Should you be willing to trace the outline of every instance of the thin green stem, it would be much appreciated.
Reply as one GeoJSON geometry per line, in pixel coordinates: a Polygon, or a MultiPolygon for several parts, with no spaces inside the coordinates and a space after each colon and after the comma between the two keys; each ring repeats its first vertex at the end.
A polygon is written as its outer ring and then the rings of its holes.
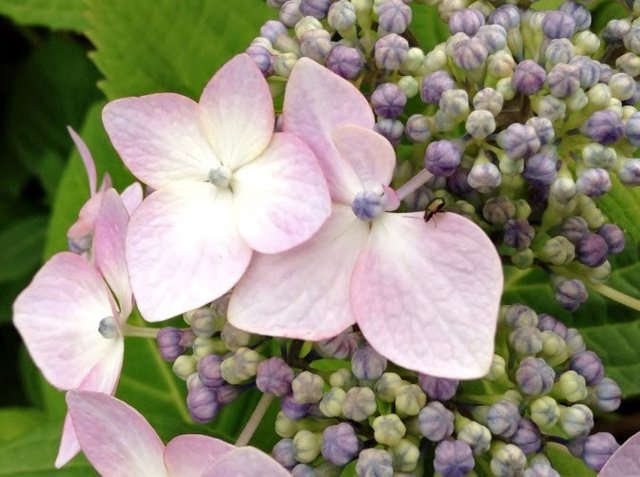
{"type": "Polygon", "coordinates": [[[150,328],[134,326],[127,324],[123,325],[123,332],[124,336],[130,337],[134,337],[149,338],[156,339],[158,334],[159,330],[158,328],[150,328]]]}
{"type": "Polygon", "coordinates": [[[589,287],[602,295],[637,311],[640,311],[640,299],[635,298],[628,295],[617,290],[602,284],[593,284],[588,284],[589,287]]]}
{"type": "Polygon", "coordinates": [[[270,394],[264,393],[255,408],[250,418],[235,443],[236,446],[244,446],[248,444],[269,407],[274,398],[274,396],[270,394]]]}

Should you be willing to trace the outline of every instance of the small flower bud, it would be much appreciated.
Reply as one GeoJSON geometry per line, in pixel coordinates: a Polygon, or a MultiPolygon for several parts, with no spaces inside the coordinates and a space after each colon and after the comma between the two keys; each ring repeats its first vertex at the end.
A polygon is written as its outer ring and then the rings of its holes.
{"type": "Polygon", "coordinates": [[[323,395],[319,405],[320,412],[327,417],[337,417],[341,415],[343,406],[346,399],[346,391],[341,388],[335,387],[323,394],[323,395]]]}
{"type": "Polygon", "coordinates": [[[604,367],[598,355],[591,351],[583,351],[575,354],[571,357],[570,368],[575,371],[583,377],[587,385],[590,386],[596,385],[604,378],[604,367]]]}
{"type": "Polygon", "coordinates": [[[498,135],[497,140],[500,147],[504,149],[508,156],[513,159],[516,159],[530,156],[539,150],[541,145],[540,141],[533,127],[517,123],[513,123],[498,135]]]}
{"type": "Polygon", "coordinates": [[[174,373],[181,379],[185,380],[192,374],[196,371],[196,361],[193,356],[181,355],[176,358],[173,364],[172,369],[174,373]]]}
{"type": "Polygon", "coordinates": [[[276,443],[273,448],[271,453],[274,459],[284,467],[288,469],[292,469],[298,463],[295,458],[294,448],[292,439],[286,438],[288,439],[283,439],[276,443]]]}
{"type": "Polygon", "coordinates": [[[444,401],[452,399],[457,390],[459,382],[458,380],[435,377],[423,374],[419,374],[418,378],[420,386],[430,399],[444,401]]]}
{"type": "Polygon", "coordinates": [[[608,173],[605,169],[599,168],[585,169],[576,182],[577,191],[589,197],[600,197],[609,191],[612,187],[612,183],[608,173]]]}
{"type": "Polygon", "coordinates": [[[316,18],[321,19],[325,17],[327,13],[329,8],[330,0],[300,0],[300,4],[299,8],[301,13],[306,16],[311,16],[316,18]]]}
{"type": "Polygon", "coordinates": [[[549,42],[544,52],[544,57],[545,55],[547,69],[551,69],[554,65],[570,63],[571,65],[574,57],[574,45],[569,39],[554,39],[549,42]]]}
{"type": "Polygon", "coordinates": [[[562,338],[565,338],[567,334],[567,327],[563,323],[552,316],[547,314],[538,314],[538,329],[542,331],[549,331],[553,332],[558,335],[562,338]]]}
{"type": "Polygon", "coordinates": [[[507,30],[519,27],[521,12],[515,5],[506,4],[499,7],[490,13],[488,19],[488,23],[500,25],[507,30]]]}
{"type": "Polygon", "coordinates": [[[551,464],[547,458],[542,454],[537,454],[529,461],[529,468],[525,470],[524,477],[561,477],[557,471],[551,467],[551,464]]]}
{"type": "Polygon", "coordinates": [[[352,372],[356,378],[364,380],[374,380],[379,378],[383,373],[387,365],[387,360],[370,347],[366,347],[355,351],[352,358],[352,372]]]}
{"type": "Polygon", "coordinates": [[[291,383],[294,377],[294,373],[290,366],[283,360],[277,357],[273,357],[262,362],[258,366],[256,376],[256,385],[259,390],[266,393],[281,397],[288,393],[291,389],[291,383]]]}
{"type": "Polygon", "coordinates": [[[631,28],[631,24],[629,19],[614,19],[609,21],[605,26],[602,32],[603,39],[608,42],[621,41],[625,35],[629,32],[631,28]]]}
{"type": "Polygon", "coordinates": [[[556,265],[564,265],[573,261],[575,257],[575,247],[568,239],[562,236],[556,236],[546,241],[543,247],[539,253],[539,258],[546,262],[556,265]]]}
{"type": "Polygon", "coordinates": [[[516,353],[522,356],[526,356],[528,355],[533,356],[542,350],[542,343],[540,331],[536,328],[532,327],[522,327],[514,330],[509,336],[509,344],[516,353]]]}
{"type": "Polygon", "coordinates": [[[494,354],[491,365],[488,374],[483,378],[495,382],[502,380],[506,377],[506,363],[504,359],[501,355],[494,354]]]}
{"type": "Polygon", "coordinates": [[[316,348],[320,354],[324,357],[340,359],[344,359],[352,355],[353,352],[357,349],[360,339],[351,329],[347,329],[334,337],[329,339],[320,341],[315,343],[316,348]]]}
{"type": "Polygon", "coordinates": [[[475,462],[471,448],[467,443],[460,440],[443,440],[435,447],[434,469],[444,477],[455,477],[467,475],[474,468],[475,462]]]}
{"type": "Polygon", "coordinates": [[[573,216],[564,220],[560,227],[559,233],[568,239],[575,245],[584,237],[589,233],[589,228],[588,224],[584,218],[579,216],[573,216]]]}
{"type": "Polygon", "coordinates": [[[505,437],[510,437],[516,432],[518,424],[521,418],[519,411],[516,405],[509,401],[505,400],[502,400],[490,406],[487,412],[487,425],[492,433],[505,437]]]}
{"type": "Polygon", "coordinates": [[[568,38],[572,37],[576,29],[575,20],[565,12],[557,10],[558,11],[552,11],[546,12],[542,21],[542,30],[545,36],[551,39],[564,38],[568,38]]]}
{"type": "Polygon", "coordinates": [[[481,12],[475,9],[468,8],[466,9],[458,10],[451,15],[448,22],[451,33],[454,34],[459,32],[463,32],[469,36],[475,35],[479,28],[485,23],[485,19],[481,12]]]}
{"type": "Polygon", "coordinates": [[[416,114],[409,117],[405,125],[405,134],[413,143],[423,143],[429,141],[432,135],[427,117],[420,114],[416,114]]]}
{"type": "Polygon", "coordinates": [[[217,399],[217,393],[213,389],[202,386],[200,387],[195,387],[189,390],[186,401],[188,410],[191,417],[195,422],[202,423],[206,423],[212,420],[217,415],[220,406],[217,399]]]}
{"type": "Polygon", "coordinates": [[[387,139],[393,146],[397,145],[400,141],[402,134],[404,130],[404,126],[401,121],[396,119],[386,118],[381,118],[375,123],[374,130],[387,139]]]}
{"type": "Polygon", "coordinates": [[[580,279],[572,279],[570,280],[563,280],[556,286],[555,293],[555,299],[562,307],[570,311],[575,311],[588,299],[588,293],[584,284],[580,279]]]}
{"type": "Polygon", "coordinates": [[[529,419],[522,418],[519,423],[515,434],[510,438],[510,442],[518,447],[526,454],[530,454],[539,451],[542,445],[541,440],[541,433],[537,426],[529,419]]]}
{"type": "Polygon", "coordinates": [[[624,233],[621,228],[614,224],[605,224],[599,228],[597,233],[604,239],[607,244],[608,249],[607,254],[617,254],[621,252],[624,248],[625,244],[625,240],[624,233]]]}
{"type": "Polygon", "coordinates": [[[618,177],[622,183],[628,186],[636,186],[640,185],[640,159],[630,159],[625,161],[623,165],[618,172],[618,177]]]}
{"type": "Polygon", "coordinates": [[[489,450],[491,443],[492,436],[490,430],[485,426],[474,421],[470,421],[458,430],[456,435],[457,439],[466,443],[470,446],[475,455],[479,455],[489,450]]]}
{"type": "Polygon", "coordinates": [[[377,407],[374,393],[371,389],[363,387],[355,387],[348,390],[342,409],[342,414],[347,418],[358,422],[363,421],[375,413],[377,407]]]}
{"type": "Polygon", "coordinates": [[[237,328],[226,322],[221,332],[221,337],[224,343],[230,351],[236,351],[243,347],[248,346],[251,340],[251,334],[237,328]]]}
{"type": "Polygon", "coordinates": [[[395,414],[387,414],[375,418],[372,423],[372,427],[374,431],[374,437],[377,442],[384,445],[395,446],[406,433],[406,428],[401,419],[395,414]]]}
{"type": "Polygon", "coordinates": [[[490,88],[484,88],[477,93],[473,98],[473,105],[475,110],[488,110],[493,116],[497,116],[501,112],[504,101],[504,97],[494,89],[490,88]]]}
{"type": "Polygon", "coordinates": [[[579,68],[575,65],[560,63],[555,65],[547,75],[546,83],[552,95],[558,98],[565,98],[576,92],[580,86],[580,73],[579,68]]]}
{"type": "Polygon", "coordinates": [[[425,153],[424,164],[425,168],[434,175],[444,177],[451,176],[461,161],[462,153],[460,145],[456,142],[448,140],[441,140],[432,142],[428,145],[425,153]]]}
{"type": "Polygon", "coordinates": [[[221,375],[220,365],[222,361],[222,356],[211,354],[200,359],[197,366],[198,371],[198,375],[202,383],[206,386],[214,387],[224,385],[224,380],[221,375]]]}
{"type": "Polygon", "coordinates": [[[397,70],[405,60],[409,49],[408,41],[404,38],[394,33],[390,33],[377,40],[374,48],[376,64],[379,68],[383,68],[387,70],[397,70]]]}
{"type": "Polygon", "coordinates": [[[588,467],[599,472],[607,461],[620,446],[613,435],[607,432],[600,432],[589,436],[584,441],[583,446],[582,459],[584,460],[588,467]]]}
{"type": "Polygon", "coordinates": [[[264,359],[260,354],[249,348],[240,348],[231,356],[223,360],[220,366],[221,373],[224,380],[231,384],[239,384],[248,379],[256,375],[258,366],[264,359]]]}
{"type": "Polygon", "coordinates": [[[526,456],[520,448],[512,444],[506,444],[498,449],[493,455],[489,465],[495,477],[510,477],[518,475],[523,475],[526,464],[526,456]]]}
{"type": "Polygon", "coordinates": [[[544,146],[539,152],[531,156],[525,162],[525,167],[523,175],[528,182],[534,185],[548,186],[554,182],[557,176],[557,171],[558,161],[557,152],[554,146],[544,146]]]}
{"type": "Polygon", "coordinates": [[[441,96],[443,92],[455,88],[455,84],[447,72],[440,70],[426,76],[422,81],[420,93],[421,98],[425,103],[438,104],[441,96]]]}
{"type": "Polygon", "coordinates": [[[574,21],[576,26],[576,30],[586,30],[591,24],[591,14],[589,10],[583,5],[572,0],[568,0],[560,5],[559,10],[571,16],[574,21]]]}
{"type": "Polygon", "coordinates": [[[275,429],[277,435],[283,438],[289,438],[293,437],[298,430],[298,424],[292,419],[287,416],[284,411],[280,411],[276,416],[275,429]]]}
{"type": "Polygon", "coordinates": [[[542,146],[549,144],[553,141],[555,134],[552,122],[548,118],[544,118],[535,116],[528,119],[525,124],[526,126],[530,126],[534,128],[542,146]]]}
{"type": "Polygon", "coordinates": [[[412,76],[404,76],[399,79],[397,84],[400,89],[405,95],[408,98],[412,98],[418,95],[420,88],[420,86],[417,79],[412,76]]]}
{"type": "Polygon", "coordinates": [[[506,307],[504,311],[504,320],[507,325],[513,328],[524,327],[534,327],[538,325],[538,317],[534,310],[527,306],[522,304],[513,304],[506,307]]]}
{"type": "Polygon", "coordinates": [[[344,466],[358,454],[360,447],[360,443],[353,427],[347,423],[342,423],[325,428],[323,432],[322,437],[322,444],[321,449],[322,455],[327,461],[339,466],[344,466]]]}
{"type": "Polygon", "coordinates": [[[608,247],[607,243],[603,237],[597,234],[590,233],[583,236],[576,244],[576,256],[577,260],[585,265],[592,267],[596,267],[603,264],[606,260],[608,251],[608,247]]]}
{"type": "Polygon", "coordinates": [[[397,444],[390,449],[392,453],[394,468],[403,472],[412,472],[416,467],[421,455],[420,448],[410,440],[406,439],[401,439],[398,444],[397,444]]]}
{"type": "Polygon", "coordinates": [[[604,412],[612,412],[618,409],[621,403],[621,390],[617,383],[612,378],[605,377],[592,389],[594,405],[600,410],[604,412]]]}
{"type": "Polygon", "coordinates": [[[520,364],[516,373],[516,381],[522,392],[528,395],[546,394],[552,388],[555,377],[555,371],[541,358],[534,358],[529,356],[524,358],[520,364]]]}
{"type": "Polygon", "coordinates": [[[485,25],[480,27],[478,31],[474,36],[479,39],[487,50],[489,54],[492,54],[503,49],[507,46],[507,32],[501,25],[485,25]]]}
{"type": "Polygon", "coordinates": [[[635,80],[629,75],[625,73],[617,73],[612,75],[608,82],[611,93],[613,97],[622,100],[630,99],[634,94],[637,86],[635,80]]]}
{"type": "Polygon", "coordinates": [[[476,139],[484,139],[495,131],[496,125],[494,116],[490,111],[484,110],[473,110],[468,116],[466,120],[465,127],[466,131],[473,137],[476,139]]]}
{"type": "Polygon", "coordinates": [[[311,404],[300,403],[295,400],[292,394],[286,394],[282,399],[280,404],[282,412],[290,419],[294,420],[298,420],[307,415],[311,407],[311,404]]]}
{"type": "Polygon", "coordinates": [[[323,63],[331,51],[332,47],[330,33],[322,29],[316,29],[314,30],[309,30],[302,34],[300,41],[300,48],[302,55],[312,59],[317,62],[323,63]]]}
{"type": "Polygon", "coordinates": [[[294,27],[296,24],[303,16],[299,9],[300,2],[297,0],[289,0],[284,3],[280,9],[279,17],[280,21],[288,27],[294,27]]]}
{"type": "Polygon", "coordinates": [[[572,370],[562,373],[556,383],[554,384],[552,392],[557,398],[572,402],[582,401],[587,397],[588,391],[586,387],[586,382],[584,377],[572,370]]]}
{"type": "Polygon", "coordinates": [[[487,156],[480,156],[474,164],[468,175],[467,180],[471,187],[481,193],[489,193],[501,184],[502,179],[499,168],[485,157],[487,156]]]}
{"type": "Polygon", "coordinates": [[[418,416],[420,430],[423,436],[434,442],[438,442],[453,434],[454,426],[454,414],[443,406],[441,402],[434,401],[427,404],[420,412],[418,416]]]}
{"type": "Polygon", "coordinates": [[[329,381],[330,387],[338,387],[347,390],[357,384],[356,380],[349,369],[341,368],[336,371],[330,375],[329,381]]]}
{"type": "Polygon", "coordinates": [[[549,396],[543,396],[538,398],[531,403],[529,407],[529,415],[532,421],[542,429],[548,429],[555,425],[560,416],[560,408],[555,400],[549,396]]]}
{"type": "Polygon", "coordinates": [[[487,60],[488,52],[483,43],[478,38],[468,38],[457,41],[453,47],[453,60],[456,65],[462,69],[469,71],[477,69],[487,60]]]}
{"type": "Polygon", "coordinates": [[[624,134],[624,129],[622,121],[613,109],[606,109],[594,112],[582,126],[581,131],[591,139],[604,145],[612,144],[618,141],[624,134]]]}
{"type": "Polygon", "coordinates": [[[397,390],[406,383],[398,374],[388,372],[383,374],[382,374],[375,384],[374,389],[378,398],[385,402],[394,402],[397,394],[397,390]]]}
{"type": "Polygon", "coordinates": [[[273,59],[273,69],[275,74],[284,78],[288,78],[293,68],[297,62],[298,58],[296,54],[287,52],[276,56],[273,59]]]}
{"type": "Polygon", "coordinates": [[[553,121],[559,120],[565,117],[566,113],[566,106],[565,102],[551,95],[546,95],[541,97],[535,102],[532,103],[533,108],[539,117],[543,117],[553,121]]]}
{"type": "Polygon", "coordinates": [[[319,375],[306,371],[304,371],[295,377],[291,383],[291,386],[294,398],[297,402],[305,404],[314,404],[320,402],[323,394],[324,380],[319,375]]]}
{"type": "Polygon", "coordinates": [[[582,404],[575,404],[569,407],[561,407],[560,417],[559,421],[562,428],[570,437],[579,437],[588,435],[594,425],[592,411],[586,406],[582,404]]]}
{"type": "Polygon", "coordinates": [[[299,462],[304,463],[311,463],[317,458],[320,453],[321,445],[321,437],[317,434],[304,429],[297,432],[293,438],[293,443],[295,459],[299,462]]]}
{"type": "Polygon", "coordinates": [[[407,99],[405,95],[395,83],[383,83],[375,89],[371,96],[371,101],[375,114],[381,117],[394,118],[402,112],[406,104],[407,99]]]}
{"type": "Polygon", "coordinates": [[[167,327],[160,329],[156,338],[159,351],[163,359],[170,362],[174,361],[186,351],[193,343],[195,337],[193,332],[190,330],[182,330],[172,327],[167,327]]]}
{"type": "Polygon", "coordinates": [[[533,227],[529,224],[527,220],[521,219],[511,219],[504,224],[504,241],[505,245],[521,250],[530,247],[535,234],[533,227]]]}
{"type": "Polygon", "coordinates": [[[540,90],[546,79],[546,74],[543,68],[534,61],[532,60],[524,60],[517,65],[512,77],[512,84],[517,91],[524,95],[529,96],[534,94],[540,90]]]}
{"type": "Polygon", "coordinates": [[[418,385],[412,384],[406,384],[399,387],[396,393],[395,404],[397,413],[406,416],[416,416],[426,404],[426,395],[418,385]]]}
{"type": "Polygon", "coordinates": [[[409,5],[408,5],[401,0],[382,0],[374,4],[374,11],[377,13],[379,26],[385,31],[391,33],[401,34],[406,30],[412,19],[412,11],[409,5]]]}
{"type": "Polygon", "coordinates": [[[365,449],[360,452],[356,466],[356,473],[360,476],[372,476],[389,477],[393,476],[392,456],[388,451],[374,448],[368,448],[370,449],[365,449]]]}
{"type": "Polygon", "coordinates": [[[330,26],[338,31],[346,31],[355,25],[357,18],[354,6],[347,0],[339,0],[331,5],[328,10],[327,19],[330,26]]]}
{"type": "Polygon", "coordinates": [[[332,49],[325,61],[325,64],[328,69],[342,77],[349,80],[355,79],[360,73],[364,65],[364,60],[361,53],[356,49],[345,45],[337,44],[332,49]]]}

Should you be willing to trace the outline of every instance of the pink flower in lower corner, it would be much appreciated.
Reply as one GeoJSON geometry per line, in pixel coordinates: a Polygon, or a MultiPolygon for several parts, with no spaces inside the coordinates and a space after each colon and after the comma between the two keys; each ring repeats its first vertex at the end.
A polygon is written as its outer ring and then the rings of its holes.
{"type": "Polygon", "coordinates": [[[301,58],[293,69],[286,89],[283,115],[285,131],[300,136],[316,153],[329,183],[333,204],[330,218],[312,239],[289,251],[274,255],[257,254],[231,296],[227,318],[234,326],[253,333],[313,340],[330,338],[356,322],[368,342],[380,353],[398,365],[431,375],[460,379],[480,377],[488,371],[493,355],[493,345],[503,281],[501,261],[491,241],[477,225],[457,214],[443,213],[426,224],[421,213],[400,214],[387,212],[397,207],[397,199],[388,188],[395,165],[395,153],[388,141],[373,131],[374,119],[367,101],[353,85],[310,60],[301,58]]]}
{"type": "Polygon", "coordinates": [[[144,476],[165,477],[252,477],[256,476],[275,477],[286,477],[291,475],[271,457],[254,448],[248,447],[237,448],[219,439],[201,435],[182,435],[174,438],[165,446],[144,417],[129,405],[111,396],[101,393],[81,391],[69,391],[67,395],[67,404],[82,450],[95,469],[104,477],[144,476]]]}
{"type": "MultiPolygon", "coordinates": [[[[13,321],[37,366],[51,384],[61,390],[82,389],[114,393],[122,367],[124,346],[121,329],[133,306],[132,297],[124,257],[124,241],[129,214],[115,189],[106,189],[95,221],[92,245],[94,263],[89,262],[83,257],[70,252],[58,253],[43,265],[30,284],[18,297],[13,306],[13,321]]],[[[67,415],[56,466],[61,467],[80,450],[75,435],[67,415]]]]}
{"type": "Polygon", "coordinates": [[[274,133],[275,120],[272,97],[265,79],[248,55],[238,55],[221,68],[206,86],[198,103],[184,96],[168,93],[121,99],[108,103],[103,112],[103,122],[113,145],[134,175],[154,189],[132,215],[126,246],[127,261],[137,305],[144,318],[149,321],[160,321],[205,304],[223,295],[239,280],[249,263],[254,250],[267,254],[281,252],[305,241],[317,231],[330,213],[330,201],[326,182],[313,152],[297,137],[288,133],[274,133]]]}

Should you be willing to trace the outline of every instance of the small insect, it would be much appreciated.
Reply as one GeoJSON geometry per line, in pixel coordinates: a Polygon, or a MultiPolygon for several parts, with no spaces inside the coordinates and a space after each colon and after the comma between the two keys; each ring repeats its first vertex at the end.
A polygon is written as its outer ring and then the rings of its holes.
{"type": "Polygon", "coordinates": [[[435,198],[429,202],[426,207],[424,213],[423,218],[425,222],[429,222],[435,215],[442,211],[445,206],[445,200],[441,198],[435,198]]]}

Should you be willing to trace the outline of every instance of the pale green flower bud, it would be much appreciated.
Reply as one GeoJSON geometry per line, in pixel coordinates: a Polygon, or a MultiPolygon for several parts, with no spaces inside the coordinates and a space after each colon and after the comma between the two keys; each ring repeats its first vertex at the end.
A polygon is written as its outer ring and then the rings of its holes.
{"type": "Polygon", "coordinates": [[[617,154],[614,148],[604,146],[598,143],[590,143],[583,147],[581,151],[581,156],[586,167],[591,168],[599,168],[610,169],[615,165],[617,158],[617,154]]]}
{"type": "Polygon", "coordinates": [[[343,406],[346,399],[346,392],[343,388],[334,387],[323,395],[319,405],[320,410],[322,414],[328,417],[337,417],[341,415],[343,406]]]}
{"type": "Polygon", "coordinates": [[[275,430],[278,436],[285,438],[290,438],[294,436],[299,430],[299,422],[293,420],[289,418],[281,411],[277,415],[275,423],[275,430]]]}
{"type": "Polygon", "coordinates": [[[419,84],[417,80],[412,76],[404,76],[399,79],[397,84],[399,88],[403,91],[408,98],[414,97],[418,94],[419,90],[419,84]]]}
{"type": "Polygon", "coordinates": [[[304,404],[309,404],[318,403],[322,398],[323,394],[324,380],[319,375],[306,371],[304,371],[294,378],[291,384],[294,399],[299,403],[304,404]]]}
{"type": "Polygon", "coordinates": [[[573,261],[575,257],[575,247],[568,239],[563,236],[556,236],[546,241],[543,247],[540,251],[538,255],[540,259],[553,265],[564,265],[573,261]]]}
{"type": "Polygon", "coordinates": [[[205,307],[188,312],[183,315],[184,319],[191,327],[195,335],[198,337],[210,338],[217,330],[215,328],[215,316],[210,307],[205,307]]]}
{"type": "Polygon", "coordinates": [[[321,434],[317,434],[306,430],[299,430],[293,438],[293,447],[295,459],[299,462],[304,463],[311,463],[317,458],[320,453],[322,440],[321,434]]]}
{"type": "Polygon", "coordinates": [[[357,384],[357,381],[353,375],[350,369],[345,368],[341,368],[330,375],[329,379],[329,383],[331,387],[339,387],[345,390],[345,391],[357,384]]]}
{"type": "Polygon", "coordinates": [[[384,445],[393,446],[399,443],[406,433],[406,427],[398,415],[394,414],[387,414],[375,418],[372,424],[374,431],[374,437],[377,442],[384,445]]]}
{"type": "Polygon", "coordinates": [[[498,93],[501,94],[505,101],[509,101],[514,98],[517,93],[517,91],[512,84],[512,80],[511,76],[507,76],[509,77],[504,77],[498,80],[495,88],[498,93]]]}
{"type": "Polygon", "coordinates": [[[520,407],[523,403],[524,402],[524,398],[520,392],[514,389],[510,390],[509,390],[504,393],[502,399],[511,402],[518,407],[520,407]]]}
{"type": "Polygon", "coordinates": [[[411,416],[417,415],[426,403],[426,395],[418,385],[414,384],[405,384],[397,390],[395,402],[396,410],[400,415],[411,416]]]}
{"type": "Polygon", "coordinates": [[[556,400],[549,396],[543,396],[534,400],[529,407],[529,414],[532,421],[542,430],[548,429],[554,426],[560,417],[560,408],[556,400]]]}
{"type": "Polygon", "coordinates": [[[589,102],[589,99],[586,93],[582,89],[578,89],[572,94],[564,99],[566,106],[569,111],[579,111],[586,107],[589,102]]]}
{"type": "Polygon", "coordinates": [[[552,361],[548,364],[553,365],[558,364],[564,361],[569,357],[565,340],[560,336],[552,331],[546,330],[541,333],[542,342],[543,344],[542,353],[547,361],[552,361]]]}
{"type": "Polygon", "coordinates": [[[526,248],[527,249],[520,250],[512,254],[511,261],[513,265],[520,269],[526,269],[532,266],[535,257],[532,249],[526,248]]]}
{"type": "Polygon", "coordinates": [[[518,447],[512,444],[505,444],[497,449],[493,454],[490,464],[491,471],[495,477],[511,477],[523,475],[525,467],[527,462],[526,457],[522,450],[518,447]]]}
{"type": "Polygon", "coordinates": [[[640,75],[640,57],[632,52],[627,52],[616,59],[616,66],[624,72],[629,75],[635,77],[640,75]]]}
{"type": "Polygon", "coordinates": [[[275,56],[273,60],[273,68],[276,75],[284,78],[288,78],[298,59],[297,55],[293,53],[283,53],[275,56]]]}
{"type": "Polygon", "coordinates": [[[301,40],[305,33],[315,30],[323,29],[323,25],[319,20],[312,16],[305,16],[299,20],[296,24],[294,28],[296,37],[301,40]]]}
{"type": "Polygon", "coordinates": [[[585,378],[573,370],[570,370],[563,373],[555,383],[550,394],[559,399],[565,400],[571,403],[585,400],[588,394],[588,390],[586,385],[585,378]]]}
{"type": "Polygon", "coordinates": [[[601,265],[597,267],[593,268],[588,268],[587,272],[587,277],[590,282],[598,284],[603,284],[607,282],[611,275],[612,269],[610,262],[607,260],[601,265]]]}
{"type": "Polygon", "coordinates": [[[195,357],[187,355],[181,355],[176,358],[172,366],[173,372],[181,379],[185,380],[192,374],[196,372],[197,366],[197,361],[195,357]]]}
{"type": "Polygon", "coordinates": [[[539,98],[532,98],[532,105],[533,109],[537,114],[538,116],[546,118],[553,122],[564,118],[566,114],[566,105],[564,101],[551,95],[546,95],[539,98]]]}
{"type": "Polygon", "coordinates": [[[575,404],[570,407],[561,407],[560,416],[560,424],[563,430],[571,437],[579,437],[588,435],[592,428],[594,423],[593,418],[593,414],[590,408],[582,404],[575,404]]]}
{"type": "Polygon", "coordinates": [[[420,450],[418,446],[408,439],[401,439],[397,444],[390,448],[392,456],[394,468],[403,472],[412,472],[417,466],[420,455],[420,450]]]}
{"type": "Polygon", "coordinates": [[[467,443],[472,448],[474,455],[479,455],[489,450],[492,439],[491,431],[485,426],[475,421],[470,421],[461,427],[457,432],[456,438],[467,443]]]}
{"type": "Polygon", "coordinates": [[[237,328],[227,322],[225,323],[221,332],[221,337],[228,349],[232,351],[236,351],[241,348],[248,346],[251,340],[252,336],[251,334],[237,328]]]}
{"type": "Polygon", "coordinates": [[[488,56],[487,60],[487,73],[496,78],[504,78],[511,77],[516,66],[516,63],[511,54],[504,50],[500,50],[495,53],[488,56]]]}
{"type": "Polygon", "coordinates": [[[587,91],[587,95],[589,99],[590,106],[596,109],[602,109],[606,108],[609,104],[612,97],[610,89],[607,85],[602,83],[598,83],[592,87],[587,91]]]}
{"type": "Polygon", "coordinates": [[[503,380],[506,376],[506,363],[503,357],[499,355],[494,354],[492,361],[491,366],[488,373],[484,378],[490,381],[498,382],[503,380]]]}
{"type": "MultiPolygon", "coordinates": [[[[425,75],[432,72],[438,71],[444,68],[448,64],[448,59],[444,45],[437,45],[433,50],[426,54],[422,69],[423,67],[426,71],[424,72],[425,75]]],[[[420,73],[423,73],[421,70],[420,73]]]]}
{"type": "Polygon", "coordinates": [[[223,360],[220,366],[220,371],[223,379],[231,384],[239,384],[255,376],[257,372],[257,367],[265,358],[255,351],[248,348],[240,348],[231,356],[223,360]]]}
{"type": "Polygon", "coordinates": [[[193,350],[193,354],[195,358],[200,359],[210,354],[215,354],[217,350],[217,345],[216,340],[210,338],[202,337],[196,337],[192,346],[193,350]]]}
{"type": "Polygon", "coordinates": [[[494,132],[496,128],[495,118],[491,112],[486,110],[474,110],[467,116],[465,127],[466,131],[473,137],[480,140],[485,138],[494,132]]]}
{"type": "Polygon", "coordinates": [[[390,372],[386,372],[375,382],[374,389],[376,396],[382,401],[390,403],[395,401],[397,390],[402,386],[408,383],[401,378],[398,374],[390,372]]]}
{"type": "Polygon", "coordinates": [[[342,408],[342,414],[347,418],[358,422],[363,421],[376,412],[377,408],[375,396],[374,392],[370,388],[362,387],[353,387],[347,392],[345,401],[342,408]]]}
{"type": "Polygon", "coordinates": [[[598,36],[592,32],[588,30],[584,30],[576,34],[573,38],[574,47],[576,55],[581,55],[590,56],[598,50],[600,46],[600,40],[598,36]]]}
{"type": "Polygon", "coordinates": [[[451,89],[443,92],[440,98],[439,105],[439,111],[446,117],[455,122],[464,120],[470,112],[469,101],[468,95],[466,91],[461,89],[451,89]]]}
{"type": "Polygon", "coordinates": [[[412,75],[417,75],[419,72],[425,61],[425,54],[421,48],[413,47],[408,50],[407,55],[400,68],[400,72],[403,74],[412,75]]]}

